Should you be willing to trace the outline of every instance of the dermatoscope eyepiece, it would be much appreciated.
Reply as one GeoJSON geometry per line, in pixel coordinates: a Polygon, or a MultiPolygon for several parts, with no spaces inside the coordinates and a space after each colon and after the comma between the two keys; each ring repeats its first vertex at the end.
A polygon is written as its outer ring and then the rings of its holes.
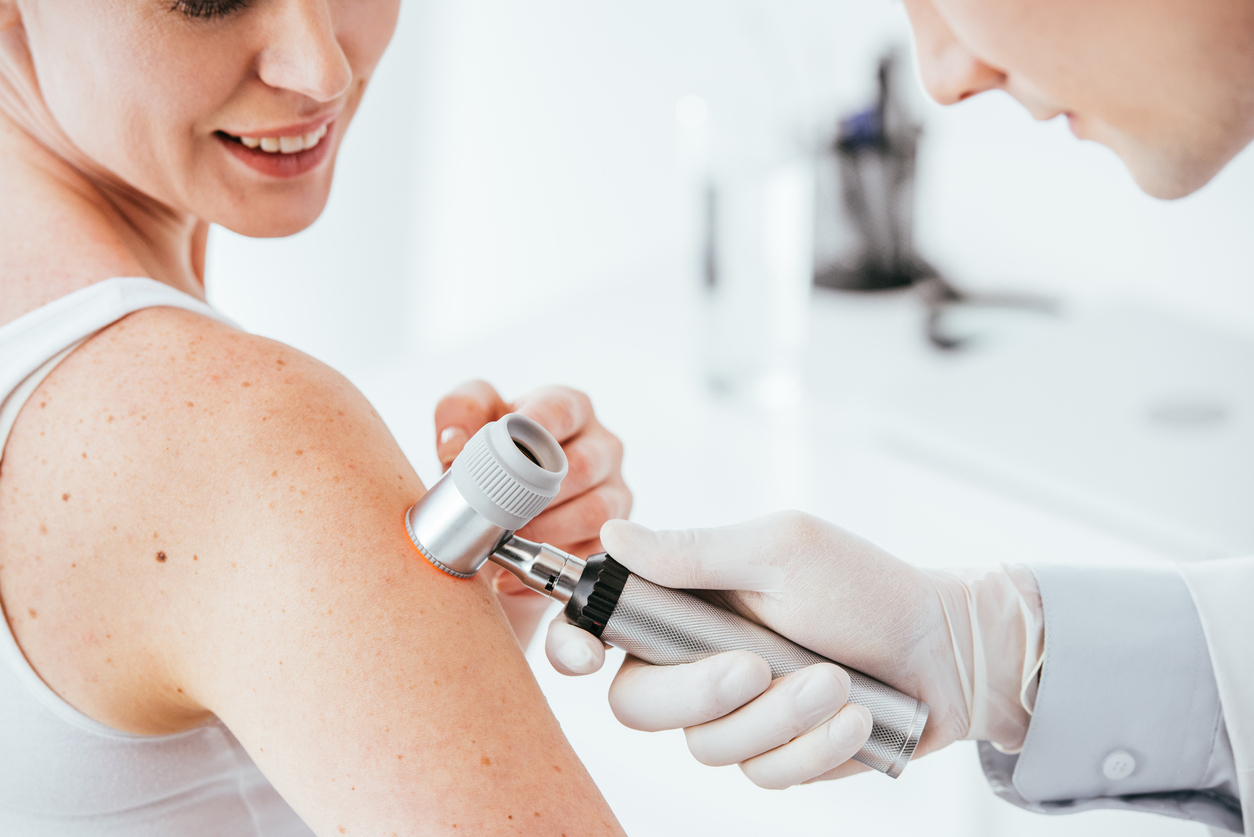
{"type": "Polygon", "coordinates": [[[522,414],[512,413],[481,428],[466,445],[449,470],[406,515],[407,531],[416,546],[433,565],[456,578],[471,578],[503,542],[541,512],[557,494],[569,464],[559,444],[540,424],[522,414]]]}

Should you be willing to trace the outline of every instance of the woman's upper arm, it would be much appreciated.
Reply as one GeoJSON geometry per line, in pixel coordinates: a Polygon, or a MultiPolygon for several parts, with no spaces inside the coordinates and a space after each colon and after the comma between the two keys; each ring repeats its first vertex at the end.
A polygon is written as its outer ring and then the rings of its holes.
{"type": "Polygon", "coordinates": [[[98,538],[109,555],[94,581],[101,619],[125,640],[113,649],[119,665],[151,683],[136,696],[155,712],[211,710],[227,724],[282,795],[319,834],[618,834],[619,827],[552,717],[493,597],[482,583],[449,578],[422,562],[406,537],[402,515],[424,490],[380,419],[348,383],[330,370],[280,344],[249,337],[182,313],[164,312],[115,327],[67,360],[67,380],[94,362],[106,371],[66,396],[96,398],[98,410],[64,433],[80,442],[57,475],[83,493],[77,536],[98,538]],[[144,363],[121,374],[107,371],[118,354],[141,354],[144,363]]]}

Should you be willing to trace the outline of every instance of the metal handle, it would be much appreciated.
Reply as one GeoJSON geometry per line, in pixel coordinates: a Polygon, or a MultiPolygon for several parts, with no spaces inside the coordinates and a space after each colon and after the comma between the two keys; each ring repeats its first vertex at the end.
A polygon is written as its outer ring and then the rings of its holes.
{"type": "MultiPolygon", "coordinates": [[[[659,665],[691,663],[728,650],[750,650],[765,658],[775,679],[818,662],[834,662],[797,645],[766,628],[687,593],[659,586],[633,574],[628,578],[619,600],[601,635],[601,639],[649,663],[659,665]]],[[[928,716],[928,706],[860,672],[842,666],[852,681],[848,701],[868,708],[874,721],[870,738],[853,759],[892,778],[899,776],[914,752],[928,716]]]]}

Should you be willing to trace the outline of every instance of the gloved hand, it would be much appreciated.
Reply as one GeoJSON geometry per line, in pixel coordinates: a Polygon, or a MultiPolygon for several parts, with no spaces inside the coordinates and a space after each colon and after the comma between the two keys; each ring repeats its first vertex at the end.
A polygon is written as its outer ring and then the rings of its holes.
{"type": "MultiPolygon", "coordinates": [[[[1043,617],[1035,579],[1025,567],[946,572],[916,569],[841,528],[805,514],[785,511],[739,525],[712,529],[655,532],[625,521],[609,521],[600,536],[611,555],[634,572],[668,588],[722,590],[721,603],[814,651],[870,675],[930,704],[931,715],[916,754],[921,755],[962,738],[988,739],[1009,752],[1020,748],[1028,725],[1043,644],[1043,617]]],[[[683,727],[693,756],[709,765],[738,763],[752,781],[768,789],[842,776],[868,769],[847,760],[861,747],[870,731],[869,714],[846,703],[847,675],[832,665],[815,665],[772,682],[766,662],[750,652],[730,652],[687,665],[656,667],[628,657],[616,677],[609,694],[612,711],[626,726],[649,731],[683,727]]],[[[585,674],[597,670],[605,659],[600,641],[567,623],[554,622],[545,641],[549,660],[564,674],[585,674]]]]}
{"type": "MultiPolygon", "coordinates": [[[[531,392],[512,403],[506,403],[492,386],[480,380],[463,384],[440,400],[435,411],[437,453],[445,471],[468,441],[484,425],[514,411],[536,420],[557,439],[568,459],[569,470],[559,492],[547,508],[517,534],[525,538],[545,542],[582,557],[601,551],[599,529],[608,519],[628,516],[633,500],[621,474],[623,448],[619,439],[599,423],[587,394],[563,387],[545,387],[531,392]]],[[[512,575],[491,564],[481,571],[490,581],[520,643],[525,648],[547,606],[549,600],[525,587],[512,575]]]]}

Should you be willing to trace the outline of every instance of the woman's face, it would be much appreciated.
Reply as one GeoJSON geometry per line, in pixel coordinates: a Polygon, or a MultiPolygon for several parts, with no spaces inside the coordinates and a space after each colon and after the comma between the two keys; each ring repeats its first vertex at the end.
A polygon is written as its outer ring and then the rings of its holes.
{"type": "Polygon", "coordinates": [[[990,89],[1002,89],[1014,96],[1039,120],[1066,115],[1076,136],[1097,141],[1117,152],[1145,192],[1164,198],[1180,197],[1201,187],[1254,138],[1254,3],[1249,0],[904,0],[915,32],[922,77],[932,96],[944,105],[990,89]]]}
{"type": "Polygon", "coordinates": [[[17,0],[42,93],[57,123],[84,154],[134,187],[173,208],[250,236],[283,236],[302,230],[318,217],[328,197],[336,154],[370,77],[393,32],[400,0],[17,0]]]}

